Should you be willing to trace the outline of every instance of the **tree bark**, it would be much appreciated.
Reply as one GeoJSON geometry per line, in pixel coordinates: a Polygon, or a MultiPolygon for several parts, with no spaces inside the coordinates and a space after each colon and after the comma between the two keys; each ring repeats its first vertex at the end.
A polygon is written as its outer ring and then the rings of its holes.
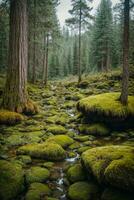
{"type": "Polygon", "coordinates": [[[124,27],[123,44],[123,67],[122,84],[122,89],[120,98],[121,102],[123,105],[127,105],[128,99],[128,91],[129,75],[129,23],[130,7],[129,3],[130,4],[129,0],[125,0],[124,5],[124,27]]]}
{"type": "MultiPolygon", "coordinates": [[[[78,69],[78,83],[82,82],[81,81],[81,20],[82,16],[81,5],[80,6],[80,10],[79,21],[79,56],[78,69]]],[[[81,0],[80,1],[80,5],[81,3],[81,0]]]]}
{"type": "Polygon", "coordinates": [[[47,34],[46,41],[46,54],[45,59],[46,57],[45,66],[45,73],[44,76],[45,74],[44,79],[44,84],[47,85],[48,77],[48,62],[49,48],[49,34],[47,34]]]}
{"type": "Polygon", "coordinates": [[[27,94],[26,90],[27,76],[28,53],[27,40],[27,0],[11,0],[10,3],[10,25],[9,46],[8,66],[7,77],[3,98],[3,107],[10,110],[20,112],[22,111],[23,107],[27,102],[27,94]]]}
{"type": "Polygon", "coordinates": [[[44,34],[44,44],[45,48],[43,62],[43,78],[42,78],[43,80],[43,84],[47,85],[48,77],[48,63],[49,49],[49,35],[48,33],[46,37],[46,34],[44,34]]]}
{"type": "Polygon", "coordinates": [[[36,10],[37,4],[36,0],[34,0],[34,30],[33,37],[34,41],[33,46],[33,63],[32,78],[32,83],[34,84],[36,80],[36,10]]]}

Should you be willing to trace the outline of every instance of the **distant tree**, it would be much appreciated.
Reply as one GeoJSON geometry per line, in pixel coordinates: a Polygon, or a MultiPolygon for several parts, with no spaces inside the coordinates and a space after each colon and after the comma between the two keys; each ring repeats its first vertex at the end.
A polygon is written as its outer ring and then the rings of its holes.
{"type": "MultiPolygon", "coordinates": [[[[79,43],[78,48],[79,55],[78,58],[78,82],[82,81],[81,80],[81,72],[82,74],[81,69],[81,39],[82,29],[89,25],[89,20],[91,17],[90,13],[91,9],[88,5],[87,1],[85,0],[72,0],[72,4],[73,8],[69,12],[72,16],[72,18],[66,20],[66,23],[74,28],[76,28],[78,30],[79,40],[78,45],[79,43]]],[[[92,2],[92,0],[89,0],[89,2],[92,2]]]]}
{"type": "Polygon", "coordinates": [[[93,31],[93,50],[94,64],[96,64],[99,71],[108,71],[109,68],[111,63],[111,55],[112,47],[113,29],[113,25],[112,10],[111,5],[112,5],[110,0],[101,0],[101,2],[98,8],[97,13],[95,17],[95,21],[93,31]]]}
{"type": "Polygon", "coordinates": [[[28,51],[27,46],[27,0],[22,0],[24,1],[18,0],[11,0],[10,3],[10,27],[9,48],[8,69],[6,83],[3,98],[3,107],[6,109],[12,110],[13,111],[22,112],[28,100],[27,97],[26,85],[27,81],[27,55],[28,51]]]}
{"type": "Polygon", "coordinates": [[[127,105],[128,99],[128,91],[129,75],[129,27],[130,11],[130,1],[128,0],[124,0],[124,26],[123,43],[123,68],[122,85],[122,89],[120,98],[121,102],[123,105],[127,105]]]}

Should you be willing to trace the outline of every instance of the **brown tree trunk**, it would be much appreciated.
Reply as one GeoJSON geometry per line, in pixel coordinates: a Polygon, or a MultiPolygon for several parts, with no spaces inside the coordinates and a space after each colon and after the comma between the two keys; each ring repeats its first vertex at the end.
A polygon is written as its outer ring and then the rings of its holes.
{"type": "Polygon", "coordinates": [[[32,78],[32,83],[35,83],[36,79],[36,5],[37,7],[36,3],[37,4],[36,0],[34,0],[34,30],[33,37],[34,41],[33,48],[33,63],[32,78]]]}
{"type": "Polygon", "coordinates": [[[47,35],[47,36],[46,40],[47,38],[46,45],[46,60],[45,65],[46,63],[45,71],[45,75],[44,84],[47,85],[48,73],[48,60],[49,46],[49,35],[47,35]]]}
{"type": "Polygon", "coordinates": [[[10,28],[9,43],[9,47],[8,68],[7,77],[3,99],[3,107],[10,110],[14,111],[21,112],[23,108],[27,102],[27,95],[26,91],[27,73],[28,53],[27,42],[27,0],[11,0],[10,3],[10,28]]]}
{"type": "Polygon", "coordinates": [[[124,5],[124,28],[123,45],[123,68],[122,85],[122,89],[120,98],[121,102],[123,105],[127,105],[128,99],[128,90],[129,74],[129,21],[130,9],[129,0],[125,0],[124,5]]]}
{"type": "MultiPolygon", "coordinates": [[[[80,10],[79,21],[79,56],[78,60],[79,58],[78,65],[78,83],[82,82],[81,81],[81,23],[82,13],[81,8],[80,6],[80,10]]],[[[80,4],[81,2],[81,0],[80,0],[80,4]]]]}
{"type": "Polygon", "coordinates": [[[43,62],[43,69],[42,82],[44,84],[45,77],[45,73],[46,59],[46,34],[44,32],[44,49],[43,62]]]}

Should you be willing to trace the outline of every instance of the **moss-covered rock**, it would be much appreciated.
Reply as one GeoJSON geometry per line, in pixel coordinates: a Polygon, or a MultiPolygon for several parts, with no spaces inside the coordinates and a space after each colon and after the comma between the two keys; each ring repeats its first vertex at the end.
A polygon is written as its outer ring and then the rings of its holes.
{"type": "Polygon", "coordinates": [[[79,127],[79,131],[82,133],[90,135],[99,136],[105,136],[109,134],[109,129],[105,126],[101,124],[97,124],[99,123],[95,124],[87,125],[89,124],[83,124],[80,126],[79,127]]]}
{"type": "Polygon", "coordinates": [[[98,193],[98,189],[97,186],[91,183],[85,182],[77,182],[73,184],[69,187],[68,195],[71,200],[92,200],[93,196],[97,194],[98,193]]]}
{"type": "Polygon", "coordinates": [[[26,195],[26,198],[24,199],[29,200],[38,200],[42,199],[42,198],[47,196],[51,194],[51,190],[50,189],[46,184],[38,183],[32,183],[26,195]]]}
{"type": "Polygon", "coordinates": [[[67,172],[67,177],[69,180],[69,181],[73,183],[78,181],[82,181],[86,179],[86,177],[83,167],[82,168],[81,164],[75,164],[75,165],[69,168],[67,172]]]}
{"type": "Polygon", "coordinates": [[[127,193],[123,191],[114,189],[112,188],[109,188],[105,189],[102,195],[101,200],[133,200],[134,196],[134,194],[132,193],[127,193]]]}
{"type": "Polygon", "coordinates": [[[124,121],[128,119],[133,119],[134,117],[134,96],[129,96],[128,99],[128,105],[126,106],[122,105],[120,101],[119,102],[120,93],[116,92],[118,93],[106,93],[88,97],[83,99],[79,101],[77,105],[77,109],[85,115],[87,115],[90,120],[94,120],[98,119],[104,121],[104,120],[107,121],[111,120],[111,119],[115,121],[124,121]]]}
{"type": "Polygon", "coordinates": [[[52,127],[51,125],[48,129],[47,127],[47,131],[52,133],[56,135],[63,134],[67,133],[67,129],[64,127],[60,125],[53,125],[52,127]]]}
{"type": "Polygon", "coordinates": [[[88,141],[89,140],[89,136],[77,136],[73,138],[76,140],[82,142],[88,141]]]}
{"type": "Polygon", "coordinates": [[[6,110],[0,110],[0,124],[10,125],[14,125],[22,121],[24,118],[21,114],[14,112],[13,112],[6,110]]]}
{"type": "Polygon", "coordinates": [[[17,146],[26,144],[28,142],[24,139],[26,138],[23,138],[22,134],[18,133],[16,133],[12,135],[8,137],[7,136],[6,142],[9,147],[13,146],[17,146]]]}
{"type": "Polygon", "coordinates": [[[69,149],[73,150],[77,149],[81,147],[81,144],[79,142],[75,142],[69,146],[69,149]]]}
{"type": "Polygon", "coordinates": [[[17,195],[21,192],[22,192],[23,188],[24,181],[22,168],[19,164],[13,163],[7,162],[9,161],[0,160],[0,199],[2,200],[6,200],[15,199],[17,195]]]}
{"type": "Polygon", "coordinates": [[[53,136],[47,139],[46,142],[55,142],[60,145],[64,148],[65,148],[72,144],[73,142],[74,144],[74,140],[70,137],[66,135],[55,135],[57,136],[53,136]]]}
{"type": "Polygon", "coordinates": [[[130,191],[133,190],[134,186],[134,148],[129,146],[118,146],[114,145],[116,146],[111,146],[99,147],[88,150],[82,154],[82,162],[90,174],[92,174],[95,176],[99,183],[105,183],[126,190],[130,191]]]}
{"type": "Polygon", "coordinates": [[[66,153],[62,147],[56,143],[48,142],[50,143],[46,142],[45,142],[41,144],[37,144],[25,145],[23,146],[18,149],[17,153],[23,155],[29,155],[34,158],[37,158],[51,160],[53,161],[58,160],[62,160],[66,157],[66,153]]]}
{"type": "Polygon", "coordinates": [[[27,184],[28,184],[32,183],[37,182],[41,183],[46,181],[46,179],[47,181],[50,175],[50,173],[48,169],[40,167],[36,166],[38,167],[31,167],[26,173],[26,180],[27,184]]]}
{"type": "Polygon", "coordinates": [[[26,155],[21,155],[23,156],[18,156],[18,161],[19,159],[22,163],[26,164],[28,164],[32,163],[32,161],[31,157],[26,155]]]}
{"type": "Polygon", "coordinates": [[[50,169],[54,166],[54,162],[45,162],[43,165],[43,167],[50,169]]]}

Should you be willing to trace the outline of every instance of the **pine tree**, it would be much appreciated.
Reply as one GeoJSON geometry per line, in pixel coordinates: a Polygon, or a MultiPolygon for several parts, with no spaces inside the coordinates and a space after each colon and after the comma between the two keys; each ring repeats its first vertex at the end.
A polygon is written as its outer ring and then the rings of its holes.
{"type": "Polygon", "coordinates": [[[124,27],[123,44],[123,70],[122,85],[122,89],[120,99],[122,104],[125,105],[127,104],[128,100],[128,90],[129,74],[129,68],[128,70],[129,66],[129,26],[130,10],[130,4],[129,0],[125,0],[124,3],[124,27]]]}
{"type": "Polygon", "coordinates": [[[93,34],[93,52],[94,62],[97,66],[98,70],[105,71],[106,71],[109,69],[111,61],[111,57],[112,41],[113,28],[112,25],[113,23],[112,16],[111,1],[109,0],[101,0],[101,2],[96,14],[94,27],[93,34]]]}
{"type": "Polygon", "coordinates": [[[78,60],[78,82],[82,81],[81,80],[81,72],[82,74],[81,69],[81,40],[82,28],[85,28],[88,24],[89,20],[91,17],[90,13],[91,9],[88,5],[86,0],[72,0],[72,6],[73,6],[72,10],[69,11],[72,16],[73,17],[67,20],[66,21],[67,24],[77,29],[78,31],[78,36],[79,34],[78,41],[79,39],[78,44],[79,44],[78,47],[78,53],[79,51],[78,60]]]}

